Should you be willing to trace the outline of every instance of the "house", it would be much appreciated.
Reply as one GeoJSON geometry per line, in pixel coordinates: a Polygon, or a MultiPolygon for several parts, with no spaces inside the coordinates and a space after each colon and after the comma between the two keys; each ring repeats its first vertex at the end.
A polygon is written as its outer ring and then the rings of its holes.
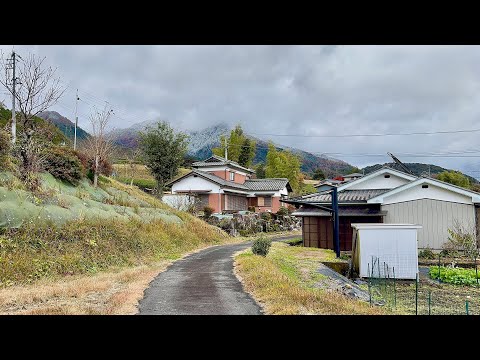
{"type": "Polygon", "coordinates": [[[314,185],[313,185],[317,190],[319,192],[330,190],[333,186],[337,186],[340,184],[363,177],[365,175],[358,173],[354,173],[350,174],[339,177],[332,179],[325,179],[314,185]]]}
{"type": "Polygon", "coordinates": [[[193,194],[198,198],[200,207],[209,206],[213,208],[215,213],[230,212],[246,210],[250,207],[254,207],[256,212],[277,212],[283,204],[279,200],[288,198],[288,195],[292,190],[287,178],[253,179],[254,170],[246,168],[233,161],[214,155],[207,159],[192,164],[193,171],[168,183],[167,186],[171,186],[172,194],[193,194]]]}
{"type": "MultiPolygon", "coordinates": [[[[341,250],[351,250],[352,242],[352,223],[389,223],[394,224],[409,223],[423,225],[418,234],[418,248],[442,249],[442,245],[448,240],[448,229],[451,229],[456,221],[479,232],[478,221],[480,202],[480,194],[428,177],[419,177],[386,167],[376,171],[352,181],[345,182],[337,185],[339,208],[339,222],[340,244],[341,250]]],[[[333,249],[333,234],[331,213],[320,207],[331,206],[331,194],[327,191],[284,200],[287,203],[294,204],[298,209],[292,214],[302,217],[304,246],[327,248],[333,249]]]]}

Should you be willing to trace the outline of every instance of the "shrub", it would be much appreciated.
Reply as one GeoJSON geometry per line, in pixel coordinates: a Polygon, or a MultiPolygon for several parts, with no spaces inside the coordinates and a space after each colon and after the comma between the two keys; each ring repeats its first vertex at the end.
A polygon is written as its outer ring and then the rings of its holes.
{"type": "Polygon", "coordinates": [[[286,243],[291,246],[302,246],[303,242],[303,239],[301,238],[297,238],[293,239],[285,241],[285,243],[286,243]]]}
{"type": "Polygon", "coordinates": [[[253,212],[255,212],[255,206],[249,206],[248,209],[248,211],[253,212]]]}
{"type": "Polygon", "coordinates": [[[261,218],[266,221],[270,221],[272,219],[272,215],[268,212],[262,212],[261,214],[261,218]]]}
{"type": "Polygon", "coordinates": [[[452,284],[456,285],[477,286],[476,274],[475,269],[456,268],[452,267],[436,266],[431,266],[429,270],[429,276],[433,279],[438,279],[443,282],[452,284]]]}
{"type": "Polygon", "coordinates": [[[11,143],[9,134],[5,131],[4,130],[0,130],[0,170],[7,170],[10,162],[9,160],[11,147],[11,143]]]}
{"type": "Polygon", "coordinates": [[[252,253],[256,255],[267,256],[268,253],[271,246],[271,240],[263,237],[262,237],[255,239],[252,245],[252,253]]]}
{"type": "Polygon", "coordinates": [[[276,215],[286,216],[290,214],[289,213],[288,208],[284,207],[279,207],[281,208],[277,211],[276,215]]]}
{"type": "Polygon", "coordinates": [[[448,251],[460,251],[472,259],[478,257],[479,253],[474,228],[469,228],[461,224],[457,221],[455,221],[452,229],[448,229],[449,237],[447,242],[443,246],[444,249],[448,251]]]}
{"type": "Polygon", "coordinates": [[[215,209],[209,206],[205,206],[203,209],[205,218],[208,218],[214,213],[215,209]]]}
{"type": "Polygon", "coordinates": [[[431,251],[433,250],[426,248],[428,249],[421,250],[418,255],[419,258],[428,259],[435,259],[435,254],[431,251]]]}
{"type": "Polygon", "coordinates": [[[77,156],[74,151],[63,147],[52,147],[46,151],[44,168],[47,171],[57,179],[63,180],[75,185],[84,175],[85,170],[80,160],[77,156]]]}

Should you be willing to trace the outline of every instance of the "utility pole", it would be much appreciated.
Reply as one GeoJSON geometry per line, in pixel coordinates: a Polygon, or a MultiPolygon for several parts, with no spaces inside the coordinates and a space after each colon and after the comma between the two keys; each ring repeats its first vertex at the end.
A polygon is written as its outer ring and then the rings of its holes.
{"type": "Polygon", "coordinates": [[[224,141],[225,139],[225,156],[224,156],[227,161],[228,159],[228,151],[227,140],[225,137],[224,141]]]}
{"type": "Polygon", "coordinates": [[[12,50],[11,58],[7,60],[7,68],[8,70],[12,69],[11,91],[12,95],[12,123],[11,127],[12,139],[12,143],[15,144],[16,140],[16,86],[17,82],[16,73],[16,62],[18,61],[16,52],[12,50]]]}
{"type": "Polygon", "coordinates": [[[75,122],[74,133],[74,142],[73,149],[76,150],[77,140],[77,134],[78,118],[77,114],[78,102],[79,99],[78,94],[78,88],[76,91],[76,99],[74,121],[75,122]]]}

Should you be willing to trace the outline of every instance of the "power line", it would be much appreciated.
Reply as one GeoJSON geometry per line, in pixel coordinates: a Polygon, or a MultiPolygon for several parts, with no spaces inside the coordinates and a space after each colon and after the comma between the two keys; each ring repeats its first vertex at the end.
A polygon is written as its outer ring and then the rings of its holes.
{"type": "Polygon", "coordinates": [[[386,133],[378,134],[380,133],[366,134],[350,134],[328,135],[318,135],[296,134],[282,134],[260,133],[250,133],[251,135],[262,136],[294,137],[320,138],[337,138],[360,137],[371,137],[394,136],[400,136],[423,135],[427,135],[450,134],[461,133],[480,132],[480,129],[468,129],[466,130],[454,130],[444,131],[422,132],[398,133],[386,133]]]}

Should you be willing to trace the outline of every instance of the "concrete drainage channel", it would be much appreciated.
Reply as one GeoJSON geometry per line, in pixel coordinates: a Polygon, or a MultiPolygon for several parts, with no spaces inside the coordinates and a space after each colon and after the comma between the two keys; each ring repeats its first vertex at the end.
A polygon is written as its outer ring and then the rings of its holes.
{"type": "MultiPolygon", "coordinates": [[[[321,274],[327,277],[328,287],[341,292],[348,297],[364,301],[369,302],[370,297],[368,293],[362,289],[355,283],[341,274],[322,263],[317,271],[321,274]]],[[[319,286],[320,287],[325,284],[320,283],[319,286]]]]}

